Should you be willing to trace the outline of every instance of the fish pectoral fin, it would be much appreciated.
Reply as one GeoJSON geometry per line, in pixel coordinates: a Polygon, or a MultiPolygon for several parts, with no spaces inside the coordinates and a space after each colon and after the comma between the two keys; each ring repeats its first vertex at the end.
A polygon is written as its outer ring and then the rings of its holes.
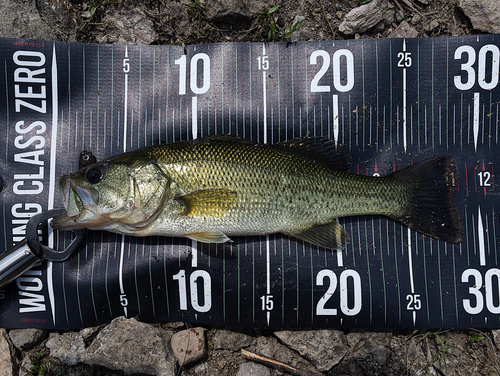
{"type": "Polygon", "coordinates": [[[210,189],[208,190],[202,190],[191,193],[181,197],[177,200],[184,201],[187,205],[186,211],[183,214],[187,216],[204,217],[209,217],[216,218],[221,217],[227,213],[236,203],[238,193],[224,189],[210,189]]]}
{"type": "Polygon", "coordinates": [[[297,238],[315,245],[330,249],[343,250],[350,239],[346,232],[338,222],[334,221],[326,224],[313,227],[305,231],[298,233],[288,233],[286,234],[297,238]]]}
{"type": "Polygon", "coordinates": [[[205,243],[225,243],[229,241],[231,241],[231,239],[221,232],[194,232],[196,233],[185,234],[184,236],[190,239],[205,243]]]}

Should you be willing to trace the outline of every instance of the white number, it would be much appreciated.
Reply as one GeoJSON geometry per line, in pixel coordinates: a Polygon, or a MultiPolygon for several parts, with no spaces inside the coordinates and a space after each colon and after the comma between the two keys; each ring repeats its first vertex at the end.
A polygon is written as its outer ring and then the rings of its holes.
{"type": "MultiPolygon", "coordinates": [[[[208,272],[203,270],[197,270],[190,274],[190,294],[191,304],[194,310],[198,312],[208,312],[211,308],[212,303],[211,296],[211,278],[208,272]],[[202,306],[199,301],[198,290],[198,285],[197,281],[201,277],[203,284],[203,298],[204,302],[202,306]]],[[[180,270],[177,274],[173,276],[173,279],[178,281],[179,285],[179,296],[180,310],[187,310],[187,287],[185,270],[180,270]]]]}
{"type": "Polygon", "coordinates": [[[478,173],[479,178],[479,182],[480,186],[485,187],[490,187],[491,185],[490,181],[491,177],[491,173],[487,171],[482,171],[478,173]]]}
{"type": "MultiPolygon", "coordinates": [[[[204,94],[210,89],[210,59],[208,55],[204,53],[198,53],[193,56],[190,63],[191,64],[190,73],[190,89],[195,94],[204,94]],[[198,63],[201,59],[202,63],[202,85],[198,87],[198,63]]],[[[187,59],[186,55],[183,55],[178,59],[173,62],[179,66],[179,95],[186,95],[186,89],[187,59]]]]}
{"type": "Polygon", "coordinates": [[[179,283],[179,294],[180,310],[187,310],[187,291],[185,274],[185,270],[180,270],[177,274],[173,276],[173,279],[178,281],[179,283]]]}
{"type": "Polygon", "coordinates": [[[129,306],[128,305],[128,300],[125,294],[121,294],[123,295],[120,295],[120,302],[123,307],[129,306]]]}
{"type": "Polygon", "coordinates": [[[499,57],[500,53],[498,47],[490,44],[482,47],[479,52],[478,67],[478,82],[481,88],[488,90],[494,89],[497,85],[499,80],[499,70],[500,66],[499,57]],[[490,82],[486,82],[486,57],[488,52],[490,52],[492,56],[492,61],[491,72],[492,74],[490,82]]]}
{"type": "Polygon", "coordinates": [[[208,55],[204,53],[195,54],[191,60],[191,72],[190,83],[191,91],[195,94],[204,94],[209,90],[210,86],[210,60],[208,55]],[[197,82],[198,78],[198,60],[202,60],[203,73],[202,86],[199,88],[197,82]]]}
{"type": "Polygon", "coordinates": [[[337,309],[333,308],[326,308],[324,307],[327,302],[333,295],[336,289],[337,285],[337,279],[336,274],[331,270],[325,269],[320,271],[317,275],[316,281],[316,285],[323,286],[324,278],[328,277],[330,282],[327,290],[325,294],[321,298],[318,302],[316,309],[316,315],[337,315],[337,309]]]}
{"type": "Polygon", "coordinates": [[[210,309],[212,304],[211,297],[211,278],[208,272],[204,270],[197,270],[191,273],[190,279],[191,299],[191,303],[194,309],[199,312],[208,312],[210,309]],[[198,278],[201,278],[203,282],[203,290],[204,304],[202,305],[199,304],[198,295],[198,286],[197,282],[198,278]]]}
{"type": "Polygon", "coordinates": [[[179,95],[185,95],[186,93],[186,59],[187,59],[186,55],[182,55],[180,58],[174,61],[176,65],[179,65],[180,72],[179,73],[179,95]]]}
{"type": "Polygon", "coordinates": [[[476,54],[474,49],[470,46],[461,46],[456,49],[454,57],[457,61],[462,58],[463,53],[467,53],[467,61],[461,64],[461,70],[467,72],[467,80],[464,84],[462,81],[461,75],[454,76],[454,82],[457,89],[462,90],[469,90],[474,86],[475,82],[475,75],[474,68],[472,67],[475,62],[476,58],[476,54]]]}
{"type": "Polygon", "coordinates": [[[330,92],[331,89],[329,85],[318,85],[319,81],[324,75],[327,71],[330,65],[330,56],[327,51],[321,50],[316,50],[311,54],[310,59],[310,65],[317,65],[317,57],[322,57],[323,62],[321,67],[317,74],[316,74],[311,82],[311,92],[330,92]]]}
{"type": "Polygon", "coordinates": [[[420,310],[421,308],[421,303],[420,294],[409,294],[405,297],[408,302],[407,306],[407,310],[411,311],[414,310],[420,310]]]}
{"type": "Polygon", "coordinates": [[[399,52],[397,56],[399,60],[397,66],[400,67],[406,68],[411,67],[412,63],[411,54],[411,52],[399,52]]]}
{"type": "Polygon", "coordinates": [[[463,272],[462,277],[462,282],[469,282],[470,277],[473,276],[473,285],[469,287],[469,293],[475,296],[476,303],[475,307],[471,305],[471,299],[463,299],[463,305],[466,312],[470,314],[477,314],[481,312],[483,308],[483,297],[480,289],[482,286],[482,275],[478,270],[474,269],[468,269],[463,272]]]}
{"type": "MultiPolygon", "coordinates": [[[[500,49],[495,45],[489,44],[484,46],[479,50],[478,67],[478,83],[481,88],[487,90],[493,89],[498,85],[500,71],[500,49]],[[488,83],[486,80],[487,55],[491,53],[491,79],[488,83]]],[[[472,88],[476,81],[476,74],[473,66],[476,61],[476,53],[473,47],[465,45],[456,49],[454,57],[457,61],[462,58],[463,53],[466,53],[467,57],[467,61],[461,64],[461,70],[467,72],[467,81],[463,83],[461,75],[454,76],[454,82],[456,87],[461,90],[468,90],[472,88]]]]}
{"type": "MultiPolygon", "coordinates": [[[[354,85],[354,58],[351,51],[344,49],[339,49],[333,55],[333,83],[336,90],[340,92],[346,92],[351,90],[354,85]],[[346,62],[346,73],[345,84],[342,83],[341,78],[341,58],[345,56],[346,62]]],[[[315,50],[310,57],[310,65],[317,65],[317,57],[321,57],[323,62],[320,69],[313,78],[311,82],[311,92],[330,92],[331,88],[330,85],[319,85],[319,81],[323,78],[330,66],[330,56],[327,51],[321,50],[315,50]]]]}
{"type": "Polygon", "coordinates": [[[362,304],[361,299],[361,279],[359,275],[356,271],[352,270],[346,270],[341,273],[340,278],[340,286],[341,290],[340,297],[340,304],[341,310],[344,314],[348,316],[352,316],[356,315],[360,312],[362,304]],[[348,278],[351,278],[353,282],[354,304],[352,308],[349,308],[348,303],[348,278]]]}
{"type": "Polygon", "coordinates": [[[349,91],[353,88],[354,84],[354,59],[351,51],[344,49],[342,49],[335,52],[333,56],[333,61],[334,63],[333,67],[334,73],[334,86],[337,90],[341,92],[345,92],[349,91]],[[346,67],[347,69],[346,84],[342,85],[340,78],[341,78],[340,71],[340,60],[341,56],[345,56],[347,63],[346,67]]]}
{"type": "MultiPolygon", "coordinates": [[[[357,271],[353,270],[345,270],[341,273],[339,282],[340,288],[340,306],[342,313],[348,316],[353,316],[358,314],[361,310],[362,304],[361,279],[357,271]],[[348,305],[348,279],[351,279],[353,283],[353,294],[354,300],[352,308],[348,305]]],[[[316,309],[316,315],[337,315],[337,308],[325,308],[325,305],[335,292],[337,287],[337,275],[331,270],[325,269],[318,272],[316,279],[316,285],[323,286],[325,277],[329,278],[329,286],[325,294],[319,299],[316,309]]]]}
{"type": "Polygon", "coordinates": [[[492,268],[487,271],[485,275],[485,283],[486,305],[488,311],[494,314],[499,314],[500,312],[500,269],[496,268],[492,268]],[[498,289],[496,296],[498,303],[496,306],[493,299],[495,295],[493,291],[493,286],[492,279],[496,277],[496,285],[498,289]]]}
{"type": "Polygon", "coordinates": [[[273,299],[272,301],[273,295],[263,295],[265,296],[261,296],[262,306],[262,310],[265,311],[272,311],[274,306],[273,299]]]}
{"type": "Polygon", "coordinates": [[[123,61],[123,65],[122,63],[123,68],[123,72],[125,73],[129,73],[130,71],[130,67],[129,58],[124,58],[123,61]]]}
{"type": "Polygon", "coordinates": [[[269,63],[268,56],[266,55],[262,56],[260,56],[257,58],[258,62],[258,69],[261,70],[268,70],[269,68],[269,63]]]}

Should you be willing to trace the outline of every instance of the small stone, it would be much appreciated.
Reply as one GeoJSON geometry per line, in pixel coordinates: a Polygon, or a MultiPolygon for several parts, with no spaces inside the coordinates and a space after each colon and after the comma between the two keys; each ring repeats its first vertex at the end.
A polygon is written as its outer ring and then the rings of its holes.
{"type": "Polygon", "coordinates": [[[239,369],[236,375],[237,376],[269,376],[270,372],[268,368],[263,365],[255,363],[249,362],[240,365],[239,369]]]}
{"type": "Polygon", "coordinates": [[[416,38],[418,35],[418,31],[414,28],[407,22],[406,21],[402,21],[388,36],[390,38],[416,38]]]}
{"type": "Polygon", "coordinates": [[[212,340],[212,344],[214,349],[225,349],[234,351],[238,351],[242,348],[249,346],[252,340],[252,337],[242,333],[235,332],[224,330],[217,330],[212,340]]]}
{"type": "Polygon", "coordinates": [[[500,2],[497,0],[459,0],[458,6],[470,20],[474,28],[481,31],[489,33],[500,33],[500,24],[498,21],[500,18],[500,2]]]}
{"type": "Polygon", "coordinates": [[[493,337],[495,344],[498,349],[500,349],[500,330],[498,329],[496,330],[492,330],[493,337]]]}
{"type": "Polygon", "coordinates": [[[353,35],[357,33],[361,33],[376,28],[377,30],[384,29],[385,26],[393,23],[395,18],[395,11],[391,8],[391,4],[386,0],[373,0],[369,3],[353,9],[346,15],[345,20],[340,24],[339,29],[340,32],[346,35],[353,35]]]}
{"type": "Polygon", "coordinates": [[[100,327],[89,327],[81,330],[80,329],[80,334],[85,341],[89,340],[92,336],[93,336],[99,331],[100,327]]]}
{"type": "Polygon", "coordinates": [[[205,357],[207,353],[205,340],[204,329],[200,327],[192,328],[175,333],[172,337],[171,344],[172,350],[180,365],[183,366],[187,364],[194,363],[205,357]]]}
{"type": "Polygon", "coordinates": [[[312,330],[310,331],[285,331],[275,332],[275,334],[281,341],[313,363],[320,372],[327,372],[334,366],[340,362],[347,352],[345,335],[341,331],[329,330],[312,330]]]}
{"type": "Polygon", "coordinates": [[[65,364],[70,365],[75,365],[80,362],[81,362],[84,356],[85,348],[85,344],[81,335],[77,332],[70,332],[62,334],[54,333],[49,336],[49,339],[46,344],[46,347],[50,349],[50,355],[58,359],[65,364]]]}
{"type": "Polygon", "coordinates": [[[412,17],[411,22],[413,25],[417,25],[421,20],[423,18],[419,15],[417,14],[412,17]]]}
{"type": "Polygon", "coordinates": [[[158,33],[155,31],[153,22],[142,9],[136,7],[124,8],[117,9],[108,9],[105,14],[103,22],[107,29],[105,34],[99,35],[96,39],[98,43],[134,44],[150,44],[158,38],[158,33]]]}
{"type": "Polygon", "coordinates": [[[337,11],[336,14],[337,18],[340,19],[342,18],[343,14],[341,11],[337,11]]]}
{"type": "Polygon", "coordinates": [[[15,357],[15,352],[14,347],[10,341],[7,333],[4,329],[0,329],[0,376],[9,376],[17,374],[17,361],[15,357]]]}
{"type": "Polygon", "coordinates": [[[32,376],[33,372],[32,374],[31,368],[33,367],[33,362],[34,360],[29,352],[26,352],[23,357],[20,363],[19,372],[18,376],[32,376]]]}
{"type": "Polygon", "coordinates": [[[47,335],[47,331],[39,329],[14,329],[9,332],[9,336],[11,340],[15,347],[22,350],[23,349],[28,348],[37,344],[47,335]]]}
{"type": "Polygon", "coordinates": [[[145,323],[140,322],[135,319],[128,319],[120,317],[115,319],[108,325],[100,331],[85,353],[82,362],[91,365],[99,365],[128,373],[139,373],[163,376],[174,376],[176,369],[176,363],[168,348],[168,342],[172,336],[169,332],[145,323]]]}
{"type": "Polygon", "coordinates": [[[375,333],[367,332],[365,333],[351,333],[347,335],[347,341],[350,347],[355,350],[351,355],[353,359],[358,359],[362,362],[366,363],[367,359],[372,359],[380,368],[387,364],[388,352],[387,345],[390,340],[390,334],[382,333],[375,333]]]}
{"type": "Polygon", "coordinates": [[[438,28],[439,28],[439,21],[436,19],[434,19],[424,27],[424,30],[429,34],[431,33],[438,28]]]}

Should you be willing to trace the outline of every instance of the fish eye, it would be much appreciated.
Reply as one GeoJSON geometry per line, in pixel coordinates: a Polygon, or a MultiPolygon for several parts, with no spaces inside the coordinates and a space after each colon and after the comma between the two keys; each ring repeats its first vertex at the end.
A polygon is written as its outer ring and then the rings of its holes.
{"type": "Polygon", "coordinates": [[[100,182],[102,178],[103,175],[101,171],[97,168],[92,168],[87,171],[85,176],[87,181],[91,184],[96,184],[100,182]]]}

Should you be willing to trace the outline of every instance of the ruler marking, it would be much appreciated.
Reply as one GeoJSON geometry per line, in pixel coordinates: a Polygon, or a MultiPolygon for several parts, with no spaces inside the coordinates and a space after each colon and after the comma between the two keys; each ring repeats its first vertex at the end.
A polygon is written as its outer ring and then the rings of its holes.
{"type": "MultiPolygon", "coordinates": [[[[124,302],[127,302],[125,295],[123,280],[123,265],[125,242],[125,236],[123,233],[121,236],[120,260],[119,267],[119,277],[120,297],[120,301],[123,307],[125,317],[128,317],[127,306],[124,302]],[[121,300],[124,298],[126,300],[121,300]]],[[[123,129],[123,152],[125,153],[127,148],[127,144],[126,140],[127,136],[127,130],[128,98],[128,74],[129,73],[125,72],[124,83],[124,113],[123,122],[124,120],[123,129]]],[[[128,59],[128,45],[125,48],[125,58],[128,59]]]]}
{"type": "Polygon", "coordinates": [[[479,114],[480,106],[479,108],[480,100],[480,94],[477,92],[475,92],[473,98],[473,126],[474,144],[475,152],[477,152],[477,146],[479,131],[479,114]]]}
{"type": "MultiPolygon", "coordinates": [[[[403,107],[402,111],[404,112],[402,114],[403,138],[404,151],[406,154],[407,150],[407,131],[406,129],[407,121],[407,76],[406,65],[404,65],[403,70],[403,107]]],[[[407,52],[406,51],[406,39],[403,39],[403,53],[407,52]]]]}
{"type": "Polygon", "coordinates": [[[478,242],[479,250],[480,262],[480,266],[486,266],[486,258],[485,251],[484,236],[485,236],[482,218],[481,213],[481,209],[479,205],[478,206],[478,225],[477,230],[478,242]]]}
{"type": "MultiPolygon", "coordinates": [[[[55,192],[56,153],[57,149],[58,119],[58,75],[56,54],[55,43],[53,45],[53,51],[51,73],[52,101],[52,123],[51,138],[50,161],[50,175],[48,205],[49,210],[54,208],[55,192]]],[[[47,261],[47,282],[53,323],[56,324],[56,309],[53,279],[53,261],[47,261]]],[[[48,226],[48,247],[54,247],[54,234],[51,226],[48,226]]]]}

